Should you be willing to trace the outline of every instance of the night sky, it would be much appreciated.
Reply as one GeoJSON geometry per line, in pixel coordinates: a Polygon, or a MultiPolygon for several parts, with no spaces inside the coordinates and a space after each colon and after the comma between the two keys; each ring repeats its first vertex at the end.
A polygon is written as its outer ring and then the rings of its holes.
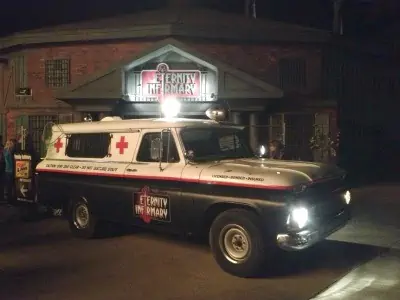
{"type": "MultiPolygon", "coordinates": [[[[5,35],[16,31],[82,20],[116,15],[123,13],[133,13],[141,10],[163,8],[167,0],[114,0],[110,1],[100,0],[71,0],[67,1],[53,0],[3,0],[0,11],[0,35],[5,35]]],[[[332,10],[331,0],[257,0],[257,17],[262,18],[267,18],[330,30],[332,21],[332,10]]],[[[345,12],[347,33],[370,35],[375,34],[391,24],[396,18],[400,19],[400,0],[346,0],[345,12]]],[[[243,13],[243,0],[202,0],[203,5],[224,11],[243,13]]]]}

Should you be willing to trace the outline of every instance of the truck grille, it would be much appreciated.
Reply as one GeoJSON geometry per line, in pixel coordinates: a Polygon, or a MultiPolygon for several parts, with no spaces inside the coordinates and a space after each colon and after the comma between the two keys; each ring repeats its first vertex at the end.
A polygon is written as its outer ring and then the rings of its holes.
{"type": "Polygon", "coordinates": [[[334,197],[332,197],[326,201],[324,201],[317,205],[316,209],[317,215],[319,218],[326,219],[333,217],[340,213],[340,212],[344,210],[345,206],[345,204],[340,194],[339,194],[334,197]]]}
{"type": "Polygon", "coordinates": [[[322,221],[329,219],[335,216],[344,210],[346,205],[343,198],[343,194],[346,189],[342,178],[335,178],[330,180],[317,183],[310,187],[308,191],[310,197],[315,199],[314,210],[315,216],[322,221]]]}
{"type": "Polygon", "coordinates": [[[339,177],[340,178],[332,178],[334,179],[318,182],[310,186],[309,189],[310,192],[325,193],[330,193],[334,192],[339,189],[344,189],[345,187],[344,183],[344,179],[339,177]]]}

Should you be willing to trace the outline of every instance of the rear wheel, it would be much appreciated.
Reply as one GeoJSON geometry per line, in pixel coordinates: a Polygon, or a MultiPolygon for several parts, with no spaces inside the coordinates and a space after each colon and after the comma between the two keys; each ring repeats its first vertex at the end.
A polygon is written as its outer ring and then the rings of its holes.
{"type": "Polygon", "coordinates": [[[241,277],[253,277],[259,275],[264,268],[268,256],[273,254],[267,252],[267,247],[266,238],[264,237],[261,224],[257,215],[250,211],[242,209],[231,209],[220,214],[214,221],[211,227],[209,238],[212,251],[215,259],[221,268],[225,271],[233,275],[241,277]]]}
{"type": "Polygon", "coordinates": [[[97,237],[100,233],[99,229],[100,223],[97,218],[93,214],[87,200],[83,198],[71,200],[71,204],[68,218],[70,230],[74,236],[81,238],[90,238],[97,237]]]}

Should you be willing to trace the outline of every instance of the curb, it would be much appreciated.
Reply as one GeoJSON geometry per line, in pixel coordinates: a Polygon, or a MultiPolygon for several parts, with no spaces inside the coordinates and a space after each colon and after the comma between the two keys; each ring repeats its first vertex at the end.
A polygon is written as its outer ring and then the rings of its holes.
{"type": "Polygon", "coordinates": [[[319,297],[325,292],[331,288],[341,280],[347,276],[354,271],[361,268],[363,266],[372,261],[376,259],[384,256],[388,253],[389,253],[391,249],[389,248],[383,248],[377,255],[370,259],[366,259],[361,261],[346,272],[342,275],[337,278],[331,283],[321,290],[315,293],[314,294],[309,300],[321,300],[325,298],[326,297],[319,297]]]}

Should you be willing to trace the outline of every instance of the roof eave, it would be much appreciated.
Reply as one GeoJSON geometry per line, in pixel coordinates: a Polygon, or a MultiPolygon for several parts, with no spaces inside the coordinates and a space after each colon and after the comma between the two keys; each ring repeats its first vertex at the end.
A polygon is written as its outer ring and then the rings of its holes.
{"type": "Polygon", "coordinates": [[[128,28],[102,29],[76,30],[68,30],[34,33],[16,33],[10,36],[0,39],[0,51],[4,51],[10,48],[23,45],[61,43],[84,41],[92,41],[120,39],[139,38],[162,36],[166,36],[171,35],[171,25],[166,25],[136,26],[128,28]]]}
{"type": "Polygon", "coordinates": [[[221,39],[261,42],[281,41],[282,42],[301,42],[312,43],[327,42],[331,38],[331,34],[325,31],[309,29],[292,32],[288,31],[287,33],[277,30],[269,30],[266,28],[249,28],[232,30],[232,28],[216,28],[213,26],[203,26],[201,27],[182,24],[162,24],[158,25],[152,25],[107,29],[67,30],[40,32],[29,33],[29,32],[16,33],[10,36],[0,39],[0,52],[14,47],[38,44],[78,42],[84,41],[117,40],[124,39],[145,38],[175,36],[221,39]]]}

